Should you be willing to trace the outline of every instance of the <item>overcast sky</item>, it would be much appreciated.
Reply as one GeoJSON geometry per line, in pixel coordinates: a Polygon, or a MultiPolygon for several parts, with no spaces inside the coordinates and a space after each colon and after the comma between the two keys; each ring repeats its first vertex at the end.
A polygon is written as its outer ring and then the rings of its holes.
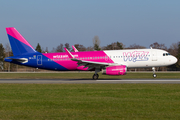
{"type": "Polygon", "coordinates": [[[77,44],[81,44],[87,47],[93,45],[92,39],[97,35],[101,41],[100,46],[104,46],[113,42],[121,42],[127,47],[135,43],[146,47],[155,42],[162,43],[169,47],[172,43],[176,43],[180,41],[180,0],[0,0],[0,43],[6,44],[9,43],[5,29],[7,27],[15,27],[35,49],[39,42],[42,48],[48,47],[50,51],[54,46],[55,48],[61,43],[63,44],[68,43],[71,45],[77,44]]]}

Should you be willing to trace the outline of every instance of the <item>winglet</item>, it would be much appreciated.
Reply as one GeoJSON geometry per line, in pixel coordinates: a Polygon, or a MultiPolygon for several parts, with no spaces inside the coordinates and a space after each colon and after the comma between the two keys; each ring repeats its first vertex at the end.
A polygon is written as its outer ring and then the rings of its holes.
{"type": "Polygon", "coordinates": [[[74,59],[74,56],[65,48],[64,48],[69,57],[70,58],[74,59]]]}
{"type": "Polygon", "coordinates": [[[74,52],[80,52],[73,46],[72,45],[74,52]]]}

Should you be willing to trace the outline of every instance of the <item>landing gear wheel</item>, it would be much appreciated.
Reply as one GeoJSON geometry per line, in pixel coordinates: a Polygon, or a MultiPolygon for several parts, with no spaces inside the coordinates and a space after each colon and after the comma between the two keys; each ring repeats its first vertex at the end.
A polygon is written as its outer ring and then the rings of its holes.
{"type": "Polygon", "coordinates": [[[94,80],[98,79],[99,75],[98,74],[94,74],[93,77],[93,79],[96,79],[94,80]]]}
{"type": "Polygon", "coordinates": [[[155,74],[153,74],[153,77],[156,78],[158,76],[155,74]]]}
{"type": "Polygon", "coordinates": [[[152,67],[153,73],[153,77],[156,78],[157,76],[155,73],[155,67],[152,67]]]}

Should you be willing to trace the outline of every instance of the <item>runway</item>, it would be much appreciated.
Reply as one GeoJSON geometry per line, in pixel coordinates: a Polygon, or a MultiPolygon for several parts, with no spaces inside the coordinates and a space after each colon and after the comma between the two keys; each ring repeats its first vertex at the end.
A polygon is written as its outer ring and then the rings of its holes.
{"type": "Polygon", "coordinates": [[[0,83],[9,83],[26,84],[97,84],[95,83],[100,84],[100,83],[109,84],[136,84],[140,83],[143,84],[141,83],[148,84],[154,83],[161,84],[180,84],[180,79],[129,79],[107,80],[109,79],[101,80],[99,78],[99,80],[77,79],[59,79],[61,80],[55,79],[0,79],[0,83]]]}

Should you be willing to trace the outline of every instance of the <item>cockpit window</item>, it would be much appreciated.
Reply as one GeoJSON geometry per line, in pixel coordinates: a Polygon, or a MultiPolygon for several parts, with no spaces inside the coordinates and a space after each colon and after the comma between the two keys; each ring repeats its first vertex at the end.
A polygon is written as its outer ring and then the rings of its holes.
{"type": "Polygon", "coordinates": [[[163,56],[169,56],[171,54],[167,53],[163,53],[163,56]]]}

